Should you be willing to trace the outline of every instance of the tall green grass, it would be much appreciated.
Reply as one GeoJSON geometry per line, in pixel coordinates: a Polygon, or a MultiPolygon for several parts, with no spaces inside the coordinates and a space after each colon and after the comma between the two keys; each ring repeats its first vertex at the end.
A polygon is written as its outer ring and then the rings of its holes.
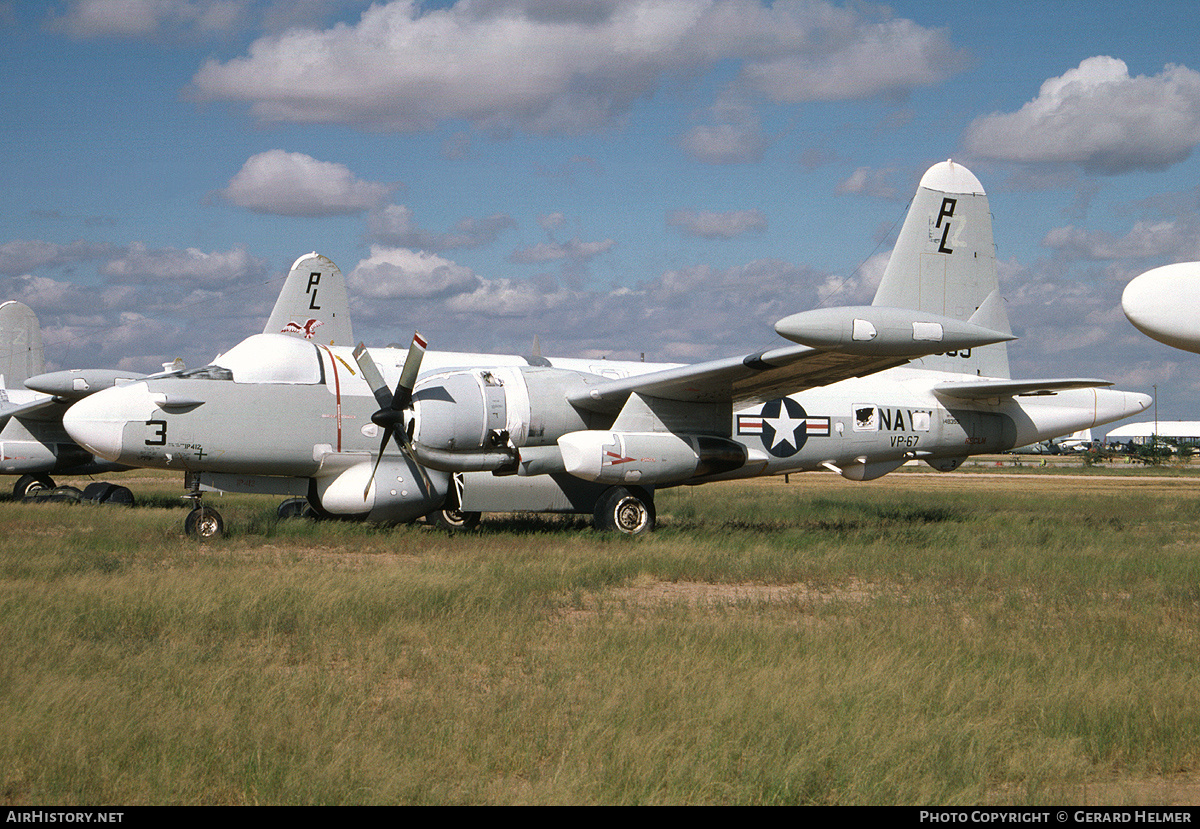
{"type": "Polygon", "coordinates": [[[486,521],[478,533],[450,535],[427,528],[275,521],[273,501],[230,496],[218,502],[231,534],[205,545],[181,536],[182,511],[162,501],[145,509],[0,504],[0,792],[9,804],[260,803],[590,803],[935,804],[1064,802],[1095,782],[1119,781],[1113,800],[1137,800],[1141,780],[1196,780],[1200,723],[1200,509],[1191,484],[1026,492],[992,482],[852,485],[823,475],[803,482],[724,485],[659,493],[660,530],[646,538],[599,535],[578,520],[517,517],[486,521]]]}

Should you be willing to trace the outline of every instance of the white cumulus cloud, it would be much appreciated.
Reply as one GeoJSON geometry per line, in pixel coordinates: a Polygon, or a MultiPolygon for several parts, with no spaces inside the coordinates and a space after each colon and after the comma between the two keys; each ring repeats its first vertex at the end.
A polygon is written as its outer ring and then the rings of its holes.
{"type": "Polygon", "coordinates": [[[401,248],[389,248],[376,245],[371,247],[370,257],[358,263],[347,277],[347,284],[352,295],[377,299],[417,298],[422,299],[451,296],[473,291],[481,284],[481,280],[468,268],[434,254],[401,248]]]}
{"type": "Polygon", "coordinates": [[[361,181],[343,164],[320,161],[304,154],[274,149],[250,157],[221,194],[232,203],[255,212],[291,216],[321,217],[362,213],[380,205],[395,188],[391,185],[361,181]]]}
{"type": "Polygon", "coordinates": [[[1115,174],[1138,170],[1159,170],[1186,159],[1200,141],[1200,73],[1181,65],[1168,65],[1159,75],[1131,77],[1126,63],[1113,57],[1099,56],[1086,59],[1076,68],[1044,82],[1037,97],[1013,113],[995,113],[975,120],[967,129],[964,143],[975,155],[1007,161],[1073,163],[1092,173],[1115,174]]]}
{"type": "MultiPolygon", "coordinates": [[[[666,78],[695,74],[730,61],[741,67],[738,82],[752,94],[782,102],[854,98],[903,91],[949,77],[963,62],[942,31],[926,29],[878,8],[838,8],[827,2],[791,0],[617,0],[583,3],[548,3],[541,0],[461,0],[444,9],[405,0],[372,5],[357,22],[321,30],[298,28],[256,40],[242,58],[208,61],[193,78],[193,89],[200,99],[243,101],[261,120],[350,124],[399,131],[427,130],[447,120],[466,120],[479,128],[549,134],[573,134],[618,126],[636,100],[652,95],[666,78]]],[[[711,145],[720,138],[728,146],[732,136],[695,133],[691,142],[711,145]]]]}

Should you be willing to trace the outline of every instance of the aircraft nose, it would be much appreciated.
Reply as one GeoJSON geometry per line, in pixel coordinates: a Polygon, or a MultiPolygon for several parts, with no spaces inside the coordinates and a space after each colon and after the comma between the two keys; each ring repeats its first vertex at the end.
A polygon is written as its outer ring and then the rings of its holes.
{"type": "Polygon", "coordinates": [[[122,437],[125,425],[132,420],[147,420],[147,397],[144,384],[129,386],[104,390],[91,395],[71,406],[63,416],[63,426],[72,439],[81,446],[96,455],[111,461],[119,461],[122,451],[122,437]]]}

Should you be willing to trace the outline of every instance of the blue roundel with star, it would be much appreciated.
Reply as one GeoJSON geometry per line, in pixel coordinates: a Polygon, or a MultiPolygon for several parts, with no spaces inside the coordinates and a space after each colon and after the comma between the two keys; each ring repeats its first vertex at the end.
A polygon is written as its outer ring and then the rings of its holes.
{"type": "Polygon", "coordinates": [[[785,397],[767,402],[763,407],[761,414],[762,424],[762,439],[765,449],[771,454],[777,457],[789,457],[797,453],[804,445],[807,439],[807,415],[803,407],[793,399],[785,397]]]}

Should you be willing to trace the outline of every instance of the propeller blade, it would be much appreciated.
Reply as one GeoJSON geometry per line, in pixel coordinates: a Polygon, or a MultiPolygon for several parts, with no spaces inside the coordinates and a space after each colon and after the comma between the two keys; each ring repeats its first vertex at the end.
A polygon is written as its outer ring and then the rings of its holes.
{"type": "Polygon", "coordinates": [[[419,470],[427,492],[431,491],[431,484],[424,468],[417,459],[404,424],[404,412],[409,409],[412,399],[412,392],[416,382],[427,346],[425,339],[417,332],[414,336],[394,392],[390,391],[362,342],[352,353],[381,408],[371,416],[371,421],[383,429],[382,439],[374,466],[364,489],[363,496],[365,500],[389,441],[394,437],[400,450],[419,470]]]}
{"type": "Polygon", "coordinates": [[[411,401],[413,388],[418,377],[427,346],[425,339],[417,331],[413,337],[391,404],[392,409],[402,409],[407,408],[411,401]]]}
{"type": "Polygon", "coordinates": [[[392,434],[392,429],[388,428],[383,431],[383,436],[374,466],[364,488],[363,497],[365,501],[369,492],[370,487],[381,462],[384,451],[392,434]]]}
{"type": "Polygon", "coordinates": [[[432,485],[424,467],[417,458],[412,446],[410,438],[404,430],[397,430],[394,434],[397,443],[406,456],[418,470],[421,476],[424,487],[424,494],[428,495],[432,490],[432,485]]]}
{"type": "Polygon", "coordinates": [[[381,408],[391,408],[393,397],[391,392],[370,356],[364,344],[360,342],[353,352],[353,356],[363,375],[381,408]]]}

